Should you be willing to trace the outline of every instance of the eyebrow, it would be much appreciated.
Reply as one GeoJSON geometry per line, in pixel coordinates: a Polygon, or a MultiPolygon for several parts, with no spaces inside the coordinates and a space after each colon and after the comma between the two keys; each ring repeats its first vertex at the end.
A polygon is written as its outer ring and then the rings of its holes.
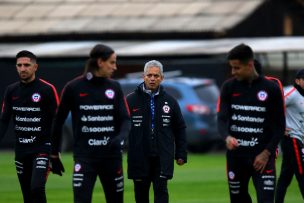
{"type": "Polygon", "coordinates": [[[28,67],[32,65],[33,64],[27,63],[17,63],[16,66],[21,67],[22,65],[26,67],[28,67]]]}

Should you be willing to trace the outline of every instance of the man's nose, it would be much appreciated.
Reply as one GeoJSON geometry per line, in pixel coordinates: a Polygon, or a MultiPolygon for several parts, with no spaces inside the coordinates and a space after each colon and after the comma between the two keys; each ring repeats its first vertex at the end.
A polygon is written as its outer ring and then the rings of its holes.
{"type": "Polygon", "coordinates": [[[20,72],[21,71],[22,71],[26,70],[26,66],[22,65],[19,67],[20,72]]]}

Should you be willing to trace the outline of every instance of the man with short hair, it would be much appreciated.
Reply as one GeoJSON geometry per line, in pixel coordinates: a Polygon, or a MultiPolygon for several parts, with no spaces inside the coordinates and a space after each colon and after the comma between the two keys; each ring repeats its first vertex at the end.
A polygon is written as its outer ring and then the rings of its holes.
{"type": "Polygon", "coordinates": [[[35,74],[38,68],[36,56],[31,51],[23,50],[16,55],[16,66],[20,81],[9,85],[6,89],[2,106],[0,118],[0,140],[5,134],[11,117],[13,117],[15,133],[16,133],[15,160],[17,173],[25,203],[46,203],[45,187],[47,176],[49,172],[49,156],[51,148],[50,140],[52,123],[59,101],[55,87],[51,84],[41,79],[37,78],[35,74]]]}
{"type": "Polygon", "coordinates": [[[178,103],[173,97],[166,92],[164,88],[160,85],[164,78],[162,65],[159,61],[153,60],[146,63],[144,69],[144,82],[139,85],[136,90],[127,96],[127,101],[129,106],[131,117],[131,129],[128,141],[129,145],[128,150],[128,178],[134,181],[135,199],[137,203],[149,203],[149,191],[151,183],[153,183],[154,195],[154,203],[169,203],[169,198],[167,186],[167,181],[173,177],[174,158],[179,166],[187,162],[185,123],[178,103]]]}
{"type": "Polygon", "coordinates": [[[284,108],[282,94],[279,86],[275,83],[258,74],[254,65],[254,54],[252,50],[248,45],[240,44],[232,49],[228,54],[228,60],[233,78],[226,81],[221,88],[221,93],[218,107],[218,122],[219,132],[226,142],[227,150],[227,176],[229,185],[230,197],[231,203],[251,203],[252,201],[248,191],[248,185],[251,177],[256,190],[258,203],[273,203],[274,199],[276,175],[275,172],[275,159],[276,149],[279,142],[284,133],[285,123],[284,108]]]}
{"type": "Polygon", "coordinates": [[[281,173],[279,177],[277,186],[275,202],[278,203],[283,203],[286,193],[287,189],[291,182],[294,174],[295,174],[303,199],[304,199],[304,133],[304,72],[304,68],[303,70],[298,71],[295,78],[294,85],[286,91],[284,95],[285,99],[286,113],[286,128],[285,135],[281,142],[281,147],[283,154],[282,158],[281,173]]]}

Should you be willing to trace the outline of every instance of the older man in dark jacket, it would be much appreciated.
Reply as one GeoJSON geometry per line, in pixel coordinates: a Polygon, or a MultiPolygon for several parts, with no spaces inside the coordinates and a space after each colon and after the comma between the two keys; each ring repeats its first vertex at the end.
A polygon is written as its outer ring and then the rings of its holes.
{"type": "Polygon", "coordinates": [[[136,203],[149,203],[149,190],[151,183],[153,183],[154,195],[154,203],[165,203],[169,201],[167,185],[167,180],[173,178],[174,158],[179,166],[187,162],[185,123],[178,104],[176,100],[166,92],[160,84],[163,80],[163,67],[160,62],[153,60],[146,63],[144,69],[144,82],[138,86],[136,90],[127,96],[127,101],[130,109],[132,125],[129,137],[128,160],[128,178],[134,181],[136,203]]]}

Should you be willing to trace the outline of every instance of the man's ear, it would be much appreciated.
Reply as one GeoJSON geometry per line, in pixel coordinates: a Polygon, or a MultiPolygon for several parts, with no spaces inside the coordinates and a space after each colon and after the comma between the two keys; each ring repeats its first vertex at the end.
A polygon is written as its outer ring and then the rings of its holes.
{"type": "Polygon", "coordinates": [[[251,69],[255,69],[254,62],[253,60],[249,60],[248,62],[248,66],[249,65],[251,69]]]}
{"type": "Polygon", "coordinates": [[[99,59],[98,57],[97,62],[98,67],[102,67],[103,61],[100,57],[99,59]]]}
{"type": "Polygon", "coordinates": [[[36,62],[34,65],[35,71],[37,71],[39,66],[36,62]]]}

